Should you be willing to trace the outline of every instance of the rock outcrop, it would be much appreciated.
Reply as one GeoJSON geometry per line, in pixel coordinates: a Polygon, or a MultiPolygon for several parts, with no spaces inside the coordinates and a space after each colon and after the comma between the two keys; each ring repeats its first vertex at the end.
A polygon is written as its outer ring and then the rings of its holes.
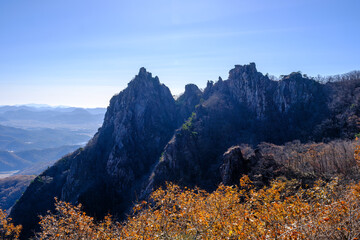
{"type": "MultiPolygon", "coordinates": [[[[127,88],[111,99],[103,124],[92,140],[86,146],[63,158],[35,179],[12,210],[11,215],[16,224],[22,224],[24,228],[24,238],[29,236],[38,221],[38,215],[54,209],[54,197],[74,204],[82,203],[86,212],[91,215],[100,218],[109,212],[117,217],[121,218],[138,198],[146,198],[154,189],[168,181],[191,187],[196,186],[210,191],[216,189],[219,183],[236,184],[243,173],[250,175],[258,186],[284,173],[282,166],[277,165],[275,160],[256,151],[252,157],[244,158],[237,144],[246,143],[254,146],[263,141],[279,144],[296,139],[303,141],[319,140],[325,123],[343,113],[331,107],[338,94],[331,85],[320,83],[304,77],[299,73],[293,73],[276,82],[257,71],[254,62],[248,65],[237,65],[230,71],[228,80],[219,79],[216,83],[209,81],[205,90],[201,92],[195,84],[186,85],[185,93],[175,101],[167,87],[163,85],[144,68],[140,69],[139,74],[129,83],[127,88]]],[[[360,97],[353,97],[341,106],[355,106],[351,113],[354,120],[358,115],[358,101],[360,97]]],[[[349,91],[353,94],[360,91],[349,91]]],[[[354,129],[347,134],[353,133],[354,129]]]]}
{"type": "Polygon", "coordinates": [[[248,158],[249,159],[244,158],[240,146],[233,146],[226,151],[223,155],[221,159],[222,164],[220,168],[221,173],[222,183],[226,185],[239,185],[239,177],[245,174],[249,176],[255,186],[261,187],[267,184],[272,180],[279,176],[283,176],[294,175],[291,171],[287,169],[282,165],[277,163],[272,156],[263,156],[258,149],[255,150],[253,155],[248,158]]]}
{"type": "Polygon", "coordinates": [[[241,176],[248,173],[250,169],[250,164],[249,160],[244,158],[240,147],[238,146],[234,146],[229,149],[223,154],[222,159],[223,164],[222,164],[220,168],[222,183],[226,185],[235,185],[239,183],[239,176],[241,176]]]}
{"type": "MultiPolygon", "coordinates": [[[[291,74],[280,81],[273,81],[256,70],[255,63],[243,66],[237,65],[230,71],[228,80],[219,79],[217,83],[209,82],[203,94],[204,101],[197,106],[192,116],[181,128],[177,130],[173,138],[165,148],[163,156],[155,168],[146,190],[148,192],[167,181],[173,181],[186,186],[198,186],[207,190],[214,190],[222,179],[231,183],[235,177],[231,175],[226,176],[220,174],[219,168],[222,164],[222,154],[230,147],[242,143],[249,143],[255,145],[263,141],[282,143],[296,139],[307,140],[311,139],[312,132],[315,126],[321,122],[328,112],[324,86],[313,80],[304,78],[298,73],[291,74]],[[318,106],[318,111],[313,110],[318,106]]],[[[239,160],[227,166],[238,170],[234,174],[247,172],[246,168],[252,167],[239,160]]]]}
{"type": "Polygon", "coordinates": [[[13,209],[11,215],[16,222],[23,225],[23,237],[27,237],[38,221],[38,215],[54,208],[54,197],[74,204],[81,202],[85,210],[90,214],[99,218],[110,212],[120,217],[129,209],[140,192],[143,181],[147,178],[177,126],[178,119],[175,102],[168,88],[160,83],[158,77],[153,77],[145,68],[141,68],[138,75],[129,83],[127,88],[111,99],[104,121],[103,125],[98,132],[85,148],[77,151],[59,161],[52,167],[36,178],[13,209]]]}
{"type": "Polygon", "coordinates": [[[181,123],[185,121],[191,114],[195,109],[196,105],[198,105],[201,101],[203,93],[200,90],[195,84],[187,84],[185,87],[185,91],[176,101],[176,102],[178,106],[178,110],[180,115],[181,123]]]}

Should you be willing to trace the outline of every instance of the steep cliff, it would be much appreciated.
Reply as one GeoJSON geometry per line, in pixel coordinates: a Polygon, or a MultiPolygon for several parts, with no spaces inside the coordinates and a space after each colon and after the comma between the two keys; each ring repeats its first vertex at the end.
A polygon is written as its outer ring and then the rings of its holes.
{"type": "Polygon", "coordinates": [[[281,167],[272,158],[264,157],[258,151],[252,158],[244,158],[237,146],[243,142],[254,146],[263,141],[280,144],[297,139],[302,141],[321,140],[324,132],[330,138],[340,136],[343,131],[348,137],[358,130],[351,125],[346,131],[334,124],[333,128],[340,131],[339,135],[330,135],[334,131],[325,127],[328,121],[335,121],[342,116],[355,120],[359,118],[360,80],[344,88],[353,95],[343,100],[337,100],[343,91],[337,91],[339,84],[324,84],[304,77],[298,72],[283,77],[280,81],[274,81],[257,71],[254,62],[248,65],[237,65],[230,72],[227,80],[219,79],[216,83],[209,81],[205,90],[201,92],[196,85],[190,84],[185,87],[185,93],[175,101],[167,87],[163,85],[144,68],[140,69],[139,74],[129,83],[127,88],[111,99],[102,127],[84,149],[80,149],[62,159],[35,179],[12,210],[11,215],[17,224],[23,224],[25,238],[35,228],[38,214],[45,214],[48,209],[53,210],[54,197],[73,203],[82,203],[85,211],[96,218],[100,218],[109,212],[120,218],[124,215],[138,198],[145,198],[157,187],[169,181],[188,186],[197,186],[210,191],[216,188],[220,182],[234,185],[243,173],[251,175],[258,185],[264,184],[272,178],[285,173],[281,167]],[[351,111],[342,110],[342,106],[349,107],[351,111]],[[351,86],[357,86],[354,91],[351,86]]]}
{"type": "MultiPolygon", "coordinates": [[[[273,81],[256,70],[255,63],[243,66],[237,65],[230,71],[228,80],[219,79],[216,83],[209,82],[204,92],[204,101],[197,106],[193,114],[181,128],[177,130],[173,138],[166,146],[162,157],[155,168],[146,190],[146,194],[166,181],[173,181],[183,185],[192,186],[196,185],[208,190],[214,190],[222,179],[219,168],[222,164],[222,154],[230,147],[239,143],[249,143],[255,145],[263,141],[282,143],[296,139],[311,140],[314,127],[321,123],[322,119],[328,116],[329,112],[327,105],[326,90],[323,85],[313,80],[304,78],[298,73],[291,74],[278,81],[273,81]]],[[[239,174],[244,173],[245,164],[242,171],[238,170],[239,174]]],[[[233,176],[227,176],[232,180],[233,176]]]]}
{"type": "Polygon", "coordinates": [[[179,119],[181,120],[180,124],[184,122],[191,114],[195,109],[195,106],[199,104],[201,102],[203,93],[200,90],[195,84],[187,84],[185,87],[185,91],[176,101],[176,103],[178,107],[178,112],[180,116],[179,119]]]}
{"type": "Polygon", "coordinates": [[[223,184],[228,185],[239,185],[239,176],[242,176],[244,174],[248,175],[253,182],[257,187],[261,187],[269,183],[273,179],[279,176],[288,176],[296,174],[290,170],[286,168],[281,164],[277,163],[273,157],[269,155],[263,156],[259,149],[255,150],[253,155],[247,158],[243,156],[240,146],[233,146],[226,151],[222,156],[220,160],[222,164],[220,168],[220,172],[223,184]]]}
{"type": "Polygon", "coordinates": [[[175,102],[168,88],[160,83],[158,78],[151,75],[145,68],[141,68],[139,74],[129,83],[127,88],[111,99],[104,121],[103,125],[87,146],[60,160],[52,167],[36,178],[13,209],[11,215],[16,223],[22,224],[24,228],[23,233],[27,236],[34,227],[39,214],[45,214],[48,209],[53,209],[54,197],[73,203],[81,202],[88,213],[100,218],[109,212],[120,216],[126,212],[139,193],[143,182],[150,173],[151,169],[158,159],[164,147],[173,134],[178,120],[175,102]]]}

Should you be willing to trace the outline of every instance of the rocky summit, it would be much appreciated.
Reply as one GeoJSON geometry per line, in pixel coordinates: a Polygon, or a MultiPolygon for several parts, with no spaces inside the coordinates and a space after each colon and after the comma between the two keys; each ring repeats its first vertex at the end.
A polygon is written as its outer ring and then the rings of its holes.
{"type": "Polygon", "coordinates": [[[109,212],[117,213],[120,217],[129,208],[140,192],[142,184],[146,180],[162,151],[176,128],[179,121],[175,102],[168,88],[160,83],[158,78],[147,72],[145,68],[141,68],[138,75],[130,82],[125,90],[112,98],[102,126],[93,138],[84,148],[80,149],[58,161],[55,165],[37,177],[24,194],[12,211],[12,215],[15,220],[22,223],[25,234],[35,227],[39,214],[45,214],[48,209],[53,209],[54,197],[74,203],[81,202],[86,210],[94,216],[101,217],[109,212]]]}
{"type": "Polygon", "coordinates": [[[23,238],[30,236],[33,230],[37,230],[38,216],[54,210],[54,197],[75,204],[80,202],[87,213],[99,219],[109,213],[121,219],[128,213],[134,202],[149,195],[153,190],[169,181],[185,186],[195,186],[212,191],[222,182],[231,185],[237,183],[242,174],[253,176],[261,184],[284,172],[283,168],[257,151],[252,157],[244,157],[238,145],[244,143],[254,146],[263,141],[280,144],[297,139],[301,141],[321,141],[344,137],[355,134],[358,128],[353,125],[360,114],[357,107],[360,100],[360,81],[329,83],[321,83],[303,76],[300,72],[290,74],[275,82],[256,70],[255,63],[247,65],[236,65],[229,73],[228,80],[209,81],[203,92],[194,84],[186,85],[184,94],[175,100],[166,86],[160,83],[158,78],[142,68],[125,90],[112,98],[106,113],[103,125],[85,147],[77,150],[61,159],[34,180],[11,211],[11,216],[17,224],[23,224],[23,238]],[[353,94],[344,96],[345,91],[353,94]]]}

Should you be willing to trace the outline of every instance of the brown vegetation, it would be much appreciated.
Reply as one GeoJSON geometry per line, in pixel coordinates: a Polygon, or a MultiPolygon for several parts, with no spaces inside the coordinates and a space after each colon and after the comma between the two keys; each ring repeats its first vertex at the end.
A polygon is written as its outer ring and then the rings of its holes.
{"type": "Polygon", "coordinates": [[[93,218],[86,215],[85,212],[81,211],[81,204],[73,206],[68,203],[56,199],[56,214],[49,213],[49,214],[41,218],[40,224],[41,228],[41,232],[37,234],[37,239],[110,239],[119,239],[120,235],[118,231],[120,229],[118,224],[113,222],[110,215],[105,217],[103,221],[99,223],[95,223],[93,218]]]}
{"type": "MultiPolygon", "coordinates": [[[[358,166],[354,158],[354,154],[356,143],[356,141],[344,140],[337,140],[326,143],[314,143],[302,144],[298,141],[294,141],[283,145],[277,145],[269,143],[263,143],[258,146],[262,154],[266,155],[270,155],[275,159],[277,163],[281,164],[295,172],[307,175],[312,175],[318,177],[325,177],[329,178],[338,175],[345,176],[352,179],[358,172],[358,166]]],[[[250,151],[247,148],[246,151],[250,151]]]]}
{"type": "Polygon", "coordinates": [[[34,175],[15,175],[6,178],[0,179],[0,209],[5,209],[7,210],[11,208],[14,204],[21,196],[30,183],[35,177],[34,175]]]}
{"type": "Polygon", "coordinates": [[[14,226],[13,222],[12,224],[11,221],[12,219],[7,217],[7,213],[4,211],[0,209],[0,237],[2,240],[9,239],[18,239],[21,231],[21,226],[14,226]]]}
{"type": "Polygon", "coordinates": [[[302,189],[297,181],[280,179],[272,182],[271,186],[258,190],[253,187],[249,179],[245,176],[240,181],[240,187],[219,186],[217,190],[212,193],[208,193],[199,189],[183,189],[173,184],[168,184],[166,189],[159,189],[152,194],[150,202],[143,202],[136,205],[134,209],[135,213],[122,225],[113,222],[109,216],[100,223],[94,223],[93,219],[80,210],[80,206],[75,206],[57,200],[57,213],[42,217],[41,224],[41,231],[38,236],[39,239],[162,239],[356,239],[360,237],[360,184],[351,184],[345,187],[339,185],[337,179],[327,183],[318,181],[312,189],[302,189]]]}
{"type": "MultiPolygon", "coordinates": [[[[258,189],[254,186],[248,177],[244,176],[240,180],[239,186],[226,186],[220,185],[214,192],[210,193],[197,188],[193,189],[182,188],[174,184],[168,183],[165,189],[160,188],[152,193],[148,202],[144,201],[135,205],[133,214],[121,224],[113,220],[110,215],[106,216],[103,221],[97,222],[81,210],[81,205],[74,206],[68,203],[56,200],[56,212],[41,217],[40,225],[42,230],[36,235],[36,239],[360,239],[360,184],[348,180],[346,185],[340,184],[338,177],[327,182],[320,180],[310,187],[303,188],[301,182],[297,180],[288,180],[282,177],[275,180],[268,186],[258,189]]],[[[289,147],[275,151],[282,146],[264,144],[260,147],[264,153],[268,150],[284,163],[289,160],[289,167],[304,170],[310,169],[315,173],[324,173],[329,170],[338,173],[347,173],[346,167],[357,168],[350,163],[341,169],[341,158],[346,163],[350,149],[354,147],[352,159],[360,160],[360,145],[358,141],[354,146],[352,142],[333,142],[328,144],[311,144],[299,146],[294,143],[289,147]]],[[[17,239],[21,228],[10,223],[10,219],[6,219],[6,214],[0,210],[2,239],[17,239]]]]}
{"type": "MultiPolygon", "coordinates": [[[[245,176],[240,181],[240,187],[234,187],[220,185],[216,191],[208,193],[199,189],[183,189],[173,184],[168,184],[166,189],[159,189],[152,194],[150,202],[143,202],[136,205],[134,209],[135,213],[122,225],[113,221],[109,215],[102,222],[98,223],[81,211],[81,205],[76,206],[60,201],[56,201],[56,214],[51,213],[41,218],[41,232],[37,235],[37,239],[356,239],[360,237],[360,184],[350,184],[346,186],[339,186],[337,178],[328,183],[318,181],[313,188],[302,189],[296,180],[289,181],[284,179],[279,179],[275,181],[268,187],[258,190],[253,187],[249,179],[245,176]]],[[[17,239],[20,229],[8,223],[7,219],[2,214],[2,231],[3,239],[17,239]]]]}

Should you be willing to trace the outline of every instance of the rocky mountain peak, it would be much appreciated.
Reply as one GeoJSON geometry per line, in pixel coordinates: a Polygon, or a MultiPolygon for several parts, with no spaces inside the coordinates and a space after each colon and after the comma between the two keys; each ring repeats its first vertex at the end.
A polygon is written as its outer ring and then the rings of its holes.
{"type": "MultiPolygon", "coordinates": [[[[24,237],[37,227],[38,215],[44,215],[49,210],[54,210],[54,197],[74,204],[81,203],[88,214],[100,218],[109,212],[118,217],[123,217],[138,198],[150,194],[152,190],[168,181],[187,186],[196,186],[210,191],[215,189],[221,181],[226,184],[237,184],[242,174],[248,174],[256,184],[260,186],[284,171],[283,166],[277,165],[273,158],[261,155],[257,150],[252,156],[247,155],[243,156],[239,144],[246,143],[254,146],[263,141],[280,144],[297,139],[304,141],[310,141],[320,126],[327,127],[329,119],[339,120],[329,108],[329,99],[339,99],[336,90],[338,85],[332,85],[335,89],[302,76],[299,72],[290,74],[279,81],[273,81],[256,70],[255,64],[237,65],[230,71],[228,80],[209,81],[203,93],[195,84],[186,84],[184,93],[175,101],[169,89],[144,68],[140,68],[139,72],[123,91],[111,99],[102,128],[86,146],[63,158],[43,173],[32,183],[12,210],[11,215],[16,224],[23,224],[24,237]]],[[[350,105],[341,105],[338,110],[351,109],[350,105]]],[[[356,91],[350,85],[349,90],[356,91]]]]}
{"type": "Polygon", "coordinates": [[[193,84],[187,84],[185,87],[185,93],[183,94],[201,94],[201,92],[199,88],[198,89],[197,85],[193,84]]]}
{"type": "Polygon", "coordinates": [[[161,84],[157,76],[153,77],[151,73],[147,71],[143,66],[137,75],[128,83],[128,87],[121,92],[110,100],[110,104],[106,113],[105,118],[104,125],[117,125],[118,123],[113,121],[120,112],[124,112],[128,114],[135,111],[136,116],[142,116],[145,114],[145,110],[149,111],[149,107],[152,108],[156,108],[157,102],[160,101],[165,105],[169,106],[174,107],[175,102],[173,98],[169,89],[165,85],[161,84]]]}
{"type": "Polygon", "coordinates": [[[151,79],[152,75],[149,71],[148,73],[145,67],[141,67],[139,70],[139,72],[137,76],[141,77],[145,77],[149,76],[151,79]]]}
{"type": "Polygon", "coordinates": [[[290,79],[299,80],[303,79],[302,74],[299,72],[292,72],[292,73],[283,77],[283,80],[290,79]]]}
{"type": "Polygon", "coordinates": [[[179,107],[178,112],[179,112],[181,121],[183,121],[187,119],[195,109],[195,105],[199,104],[201,97],[202,99],[203,94],[199,88],[194,84],[187,84],[185,87],[185,92],[177,99],[178,109],[179,107]]]}
{"type": "Polygon", "coordinates": [[[147,72],[145,68],[141,68],[138,75],[129,83],[128,87],[112,98],[105,116],[103,125],[93,139],[82,149],[61,160],[53,167],[41,174],[41,178],[48,179],[53,176],[55,180],[41,186],[41,191],[31,191],[39,185],[32,184],[24,195],[24,199],[28,199],[24,205],[20,204],[11,211],[15,219],[23,219],[21,223],[24,228],[24,234],[30,234],[29,230],[34,228],[38,214],[45,214],[46,209],[54,210],[54,197],[72,203],[82,203],[85,210],[90,214],[101,218],[104,213],[109,212],[117,213],[121,216],[128,210],[136,199],[136,193],[139,193],[144,179],[151,171],[153,166],[159,158],[164,147],[172,136],[179,122],[175,101],[167,87],[159,82],[158,78],[147,72]],[[45,192],[50,196],[42,201],[45,192]],[[36,211],[26,210],[29,206],[36,211]]]}
{"type": "Polygon", "coordinates": [[[251,111],[255,113],[258,119],[263,119],[265,115],[266,108],[267,103],[266,96],[271,88],[273,88],[274,82],[272,81],[261,73],[257,71],[255,63],[251,63],[247,65],[237,65],[229,72],[228,87],[230,93],[233,97],[237,101],[248,106],[251,111]]]}
{"type": "Polygon", "coordinates": [[[229,75],[229,79],[239,78],[243,77],[244,73],[248,75],[251,75],[257,73],[257,71],[255,63],[248,63],[250,64],[240,65],[235,65],[235,68],[231,70],[230,69],[229,75]]]}
{"type": "Polygon", "coordinates": [[[158,88],[161,84],[158,77],[157,76],[153,77],[151,73],[146,70],[146,68],[142,67],[141,67],[138,74],[133,78],[133,80],[128,83],[128,87],[131,89],[135,88],[136,91],[148,91],[149,89],[158,88]]]}

